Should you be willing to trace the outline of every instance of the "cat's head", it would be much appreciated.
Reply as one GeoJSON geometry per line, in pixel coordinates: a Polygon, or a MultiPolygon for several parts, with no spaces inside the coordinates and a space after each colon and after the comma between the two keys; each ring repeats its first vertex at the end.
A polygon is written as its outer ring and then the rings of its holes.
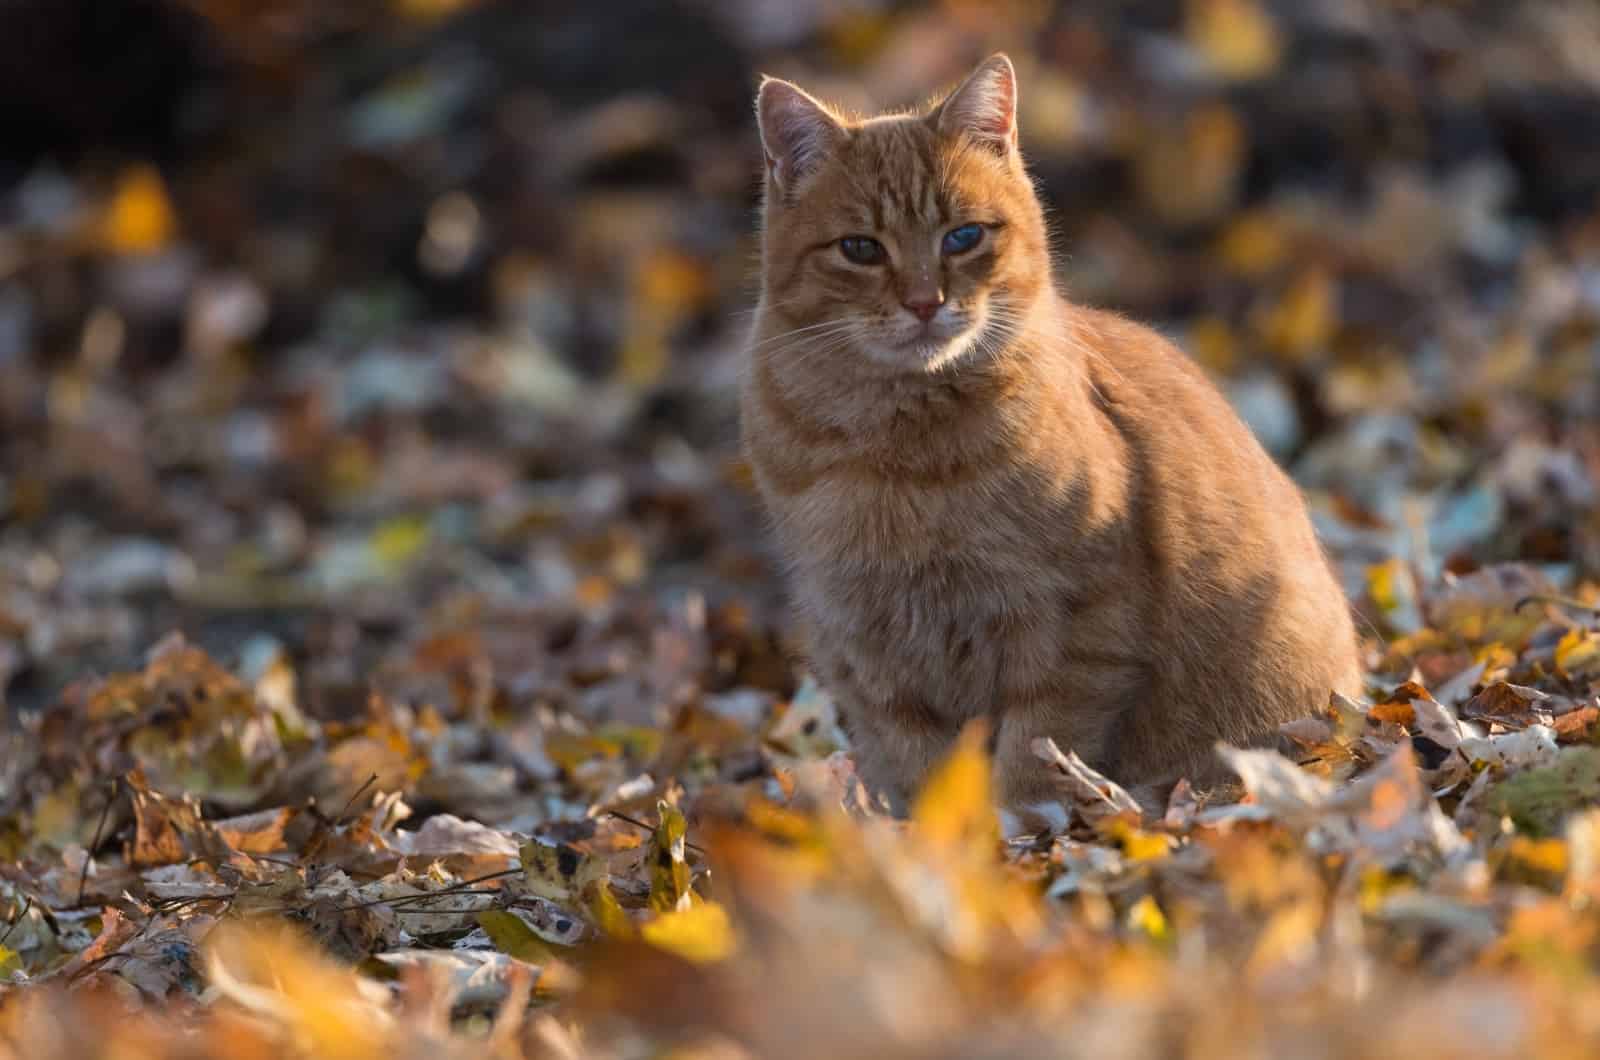
{"type": "Polygon", "coordinates": [[[952,94],[926,112],[846,119],[789,82],[769,78],[761,85],[757,108],[766,161],[763,266],[765,308],[793,333],[796,355],[857,361],[893,373],[930,371],[1000,347],[1051,279],[1042,213],[1019,154],[1016,127],[1017,86],[1013,66],[1003,54],[983,62],[952,94]]]}

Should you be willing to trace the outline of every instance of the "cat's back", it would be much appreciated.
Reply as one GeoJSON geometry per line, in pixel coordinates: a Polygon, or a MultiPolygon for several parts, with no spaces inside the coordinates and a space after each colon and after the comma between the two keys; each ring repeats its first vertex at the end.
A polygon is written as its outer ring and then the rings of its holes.
{"type": "Polygon", "coordinates": [[[1199,508],[1223,516],[1259,501],[1264,504],[1292,502],[1299,509],[1298,491],[1279,465],[1269,456],[1217,386],[1186,353],[1154,329],[1106,311],[1074,308],[1066,325],[1068,343],[1082,362],[1095,405],[1129,447],[1138,473],[1160,480],[1153,485],[1206,503],[1199,508]]]}
{"type": "Polygon", "coordinates": [[[1297,486],[1266,452],[1220,390],[1182,350],[1152,329],[1107,312],[1075,310],[1071,343],[1083,361],[1096,407],[1128,451],[1131,514],[1157,585],[1157,621],[1178,639],[1180,630],[1206,626],[1216,635],[1199,637],[1226,658],[1239,654],[1242,668],[1265,667],[1267,678],[1307,679],[1312,687],[1335,687],[1352,694],[1360,689],[1354,633],[1349,612],[1297,486]]]}

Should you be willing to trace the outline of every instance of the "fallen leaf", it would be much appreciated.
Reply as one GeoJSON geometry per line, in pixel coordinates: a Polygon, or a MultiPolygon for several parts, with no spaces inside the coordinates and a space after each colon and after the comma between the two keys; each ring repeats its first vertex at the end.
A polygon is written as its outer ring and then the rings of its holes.
{"type": "Polygon", "coordinates": [[[142,254],[160,250],[169,244],[176,233],[177,220],[160,173],[153,166],[141,164],[128,167],[120,174],[102,223],[101,237],[109,251],[119,254],[142,254]]]}
{"type": "Polygon", "coordinates": [[[644,923],[639,930],[640,937],[649,944],[676,954],[694,963],[715,963],[729,958],[736,946],[736,938],[727,911],[720,905],[706,900],[659,915],[644,923]]]}

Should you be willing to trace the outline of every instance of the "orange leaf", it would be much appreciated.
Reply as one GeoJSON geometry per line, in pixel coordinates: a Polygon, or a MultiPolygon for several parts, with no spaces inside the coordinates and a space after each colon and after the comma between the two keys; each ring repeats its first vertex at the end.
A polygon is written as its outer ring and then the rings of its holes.
{"type": "Polygon", "coordinates": [[[177,226],[176,217],[161,176],[153,166],[139,165],[127,168],[119,178],[116,189],[102,221],[101,239],[110,251],[122,254],[150,253],[161,249],[173,239],[177,226]]]}

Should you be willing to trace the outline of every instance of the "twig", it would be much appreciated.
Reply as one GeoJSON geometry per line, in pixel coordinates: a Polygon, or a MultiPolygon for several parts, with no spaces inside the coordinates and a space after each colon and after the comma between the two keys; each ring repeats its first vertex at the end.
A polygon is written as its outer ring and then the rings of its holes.
{"type": "Polygon", "coordinates": [[[1531,603],[1543,603],[1554,604],[1575,610],[1585,611],[1594,614],[1600,614],[1600,606],[1589,604],[1571,597],[1555,594],[1531,594],[1516,601],[1513,612],[1520,611],[1527,605],[1531,603]]]}
{"type": "Polygon", "coordinates": [[[3,945],[10,936],[20,922],[28,913],[31,909],[32,901],[32,896],[30,895],[25,897],[25,902],[23,907],[16,917],[9,922],[4,933],[0,935],[0,945],[3,945]]]}
{"type": "Polygon", "coordinates": [[[80,876],[74,907],[82,907],[87,877],[94,853],[100,843],[103,829],[111,807],[118,795],[118,778],[112,778],[109,791],[101,812],[92,841],[86,853],[80,876]]]}
{"type": "MultiPolygon", "coordinates": [[[[607,810],[606,813],[623,821],[648,832],[654,833],[656,829],[646,823],[615,810],[607,810]]],[[[707,855],[707,851],[702,847],[685,839],[685,847],[693,850],[703,856],[707,855]]]]}
{"type": "Polygon", "coordinates": [[[425,899],[460,893],[499,893],[494,888],[481,891],[466,890],[479,883],[520,875],[524,871],[519,867],[465,880],[437,891],[394,898],[378,898],[346,906],[336,907],[336,911],[350,911],[385,904],[411,903],[425,899]]]}
{"type": "Polygon", "coordinates": [[[68,982],[74,982],[105,964],[115,959],[127,959],[131,955],[120,949],[90,960],[68,975],[68,982]]]}
{"type": "Polygon", "coordinates": [[[388,900],[388,904],[395,905],[405,904],[410,905],[423,903],[431,899],[469,895],[501,895],[503,891],[493,888],[462,888],[460,889],[444,889],[437,891],[405,895],[388,900]]]}
{"type": "Polygon", "coordinates": [[[398,915],[447,914],[463,914],[487,911],[493,908],[492,904],[480,907],[462,908],[400,908],[393,911],[398,915]]]}
{"type": "MultiPolygon", "coordinates": [[[[201,904],[208,901],[233,901],[237,895],[237,891],[219,894],[193,895],[154,899],[150,904],[152,910],[155,914],[165,916],[187,907],[201,904]]],[[[148,929],[149,923],[141,928],[141,935],[148,929]]]]}
{"type": "Polygon", "coordinates": [[[351,807],[363,792],[377,782],[379,774],[373,773],[368,778],[350,797],[338,815],[333,819],[335,824],[343,824],[351,807]]]}

